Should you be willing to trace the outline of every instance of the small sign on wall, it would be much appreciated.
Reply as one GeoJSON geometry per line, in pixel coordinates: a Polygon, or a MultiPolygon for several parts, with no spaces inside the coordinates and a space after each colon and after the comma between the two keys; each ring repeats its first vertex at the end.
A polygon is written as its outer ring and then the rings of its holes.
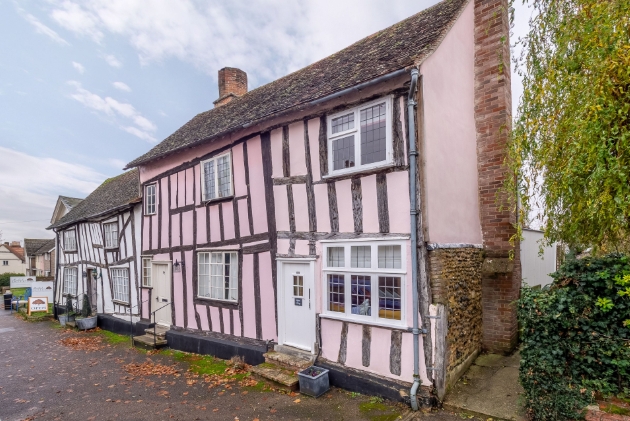
{"type": "Polygon", "coordinates": [[[28,315],[30,315],[34,312],[48,312],[48,297],[29,297],[28,302],[28,315]]]}
{"type": "Polygon", "coordinates": [[[23,276],[19,277],[10,277],[10,287],[13,288],[20,288],[31,287],[32,283],[36,282],[36,277],[34,276],[23,276]]]}
{"type": "Polygon", "coordinates": [[[302,298],[294,298],[294,302],[295,306],[302,306],[302,298]]]}

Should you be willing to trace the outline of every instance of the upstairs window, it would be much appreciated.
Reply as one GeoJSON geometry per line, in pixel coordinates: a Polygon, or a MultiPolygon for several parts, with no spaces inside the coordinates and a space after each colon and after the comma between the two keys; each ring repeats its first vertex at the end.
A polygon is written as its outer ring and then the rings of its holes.
{"type": "Polygon", "coordinates": [[[145,187],[145,215],[152,215],[156,213],[156,184],[150,184],[145,187]]]}
{"type": "Polygon", "coordinates": [[[404,325],[406,264],[405,260],[405,241],[384,241],[358,242],[345,243],[333,242],[325,244],[325,261],[323,270],[326,290],[324,314],[331,317],[387,325],[404,325]]]}
{"type": "Polygon", "coordinates": [[[63,243],[65,251],[75,251],[77,250],[76,239],[76,230],[72,229],[63,232],[63,243]]]}
{"type": "Polygon", "coordinates": [[[341,174],[360,171],[367,169],[390,165],[392,163],[391,96],[341,112],[328,117],[328,151],[329,171],[330,175],[341,174]]]}
{"type": "Polygon", "coordinates": [[[226,153],[201,162],[202,192],[204,201],[208,201],[233,196],[233,182],[231,162],[231,152],[226,153]]]}
{"type": "Polygon", "coordinates": [[[118,222],[113,222],[115,223],[110,223],[104,224],[104,230],[105,248],[114,248],[118,247],[118,222]]]}
{"type": "Polygon", "coordinates": [[[64,268],[63,291],[64,296],[69,294],[75,296],[77,295],[78,281],[77,274],[78,270],[76,267],[64,268]]]}
{"type": "Polygon", "coordinates": [[[238,300],[238,254],[235,252],[200,252],[198,255],[198,297],[212,299],[235,302],[238,300]]]}

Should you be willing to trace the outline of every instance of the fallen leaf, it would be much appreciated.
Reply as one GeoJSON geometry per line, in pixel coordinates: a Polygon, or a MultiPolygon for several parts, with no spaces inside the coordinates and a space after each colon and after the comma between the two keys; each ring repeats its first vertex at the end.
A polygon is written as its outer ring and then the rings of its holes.
{"type": "Polygon", "coordinates": [[[295,403],[300,403],[300,399],[299,398],[293,401],[295,403]]]}

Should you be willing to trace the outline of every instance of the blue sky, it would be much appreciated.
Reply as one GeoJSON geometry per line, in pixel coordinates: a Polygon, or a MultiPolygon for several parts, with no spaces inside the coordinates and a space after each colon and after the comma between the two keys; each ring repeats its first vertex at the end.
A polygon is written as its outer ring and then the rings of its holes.
{"type": "MultiPolygon", "coordinates": [[[[46,229],[58,194],[84,198],[106,178],[119,174],[125,164],[148,150],[198,113],[210,109],[218,94],[216,74],[224,66],[238,67],[246,71],[252,89],[331,54],[360,39],[438,2],[434,0],[390,0],[386,2],[366,0],[317,0],[299,1],[277,0],[210,2],[187,0],[91,0],[85,1],[63,0],[31,1],[0,0],[0,197],[0,229],[4,241],[53,237],[46,229]]],[[[524,15],[517,6],[517,32],[526,29],[524,15]]]]}

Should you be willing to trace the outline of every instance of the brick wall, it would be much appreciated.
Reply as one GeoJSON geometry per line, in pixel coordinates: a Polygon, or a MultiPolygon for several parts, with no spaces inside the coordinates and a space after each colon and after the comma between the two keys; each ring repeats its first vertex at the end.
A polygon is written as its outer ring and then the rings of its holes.
{"type": "Polygon", "coordinates": [[[476,351],[480,350],[482,342],[482,283],[481,268],[483,259],[481,249],[468,247],[466,248],[446,248],[429,251],[429,263],[430,277],[432,285],[433,303],[438,304],[444,304],[446,308],[448,327],[446,342],[447,353],[446,358],[448,372],[454,369],[476,351]]]}
{"type": "Polygon", "coordinates": [[[515,310],[511,303],[518,298],[521,283],[519,252],[510,245],[509,240],[514,233],[514,214],[500,207],[504,198],[497,196],[508,173],[503,165],[508,134],[511,127],[511,101],[508,0],[475,0],[475,115],[477,135],[477,148],[480,214],[484,248],[486,259],[483,265],[482,283],[483,303],[483,344],[485,349],[494,352],[509,353],[517,343],[517,327],[515,310]],[[514,261],[509,257],[513,249],[514,261]]]}

